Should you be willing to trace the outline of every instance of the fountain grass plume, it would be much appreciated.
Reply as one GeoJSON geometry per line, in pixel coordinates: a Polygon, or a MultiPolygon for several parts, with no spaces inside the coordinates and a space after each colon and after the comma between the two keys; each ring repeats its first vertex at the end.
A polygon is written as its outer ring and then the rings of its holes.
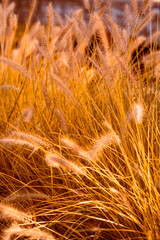
{"type": "Polygon", "coordinates": [[[45,160],[47,164],[48,165],[53,167],[56,168],[60,167],[68,169],[72,171],[77,174],[84,175],[85,175],[85,170],[81,167],[74,163],[68,160],[62,156],[59,155],[55,153],[51,154],[47,154],[45,157],[45,160]]]}
{"type": "Polygon", "coordinates": [[[7,219],[7,218],[12,220],[13,221],[21,222],[25,223],[29,222],[28,223],[32,222],[32,215],[26,213],[18,210],[16,208],[9,205],[8,205],[1,203],[0,202],[0,206],[1,218],[6,219],[7,219]]]}

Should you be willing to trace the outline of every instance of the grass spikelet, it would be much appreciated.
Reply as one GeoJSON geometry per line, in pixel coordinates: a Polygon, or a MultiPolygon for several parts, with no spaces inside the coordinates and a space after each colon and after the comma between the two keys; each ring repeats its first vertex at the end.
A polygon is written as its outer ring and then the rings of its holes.
{"type": "Polygon", "coordinates": [[[0,208],[1,216],[5,219],[7,218],[12,220],[15,221],[20,222],[24,222],[24,223],[28,222],[28,223],[32,221],[32,215],[28,214],[18,210],[15,208],[11,206],[4,204],[0,203],[0,208]]]}
{"type": "Polygon", "coordinates": [[[4,63],[5,64],[9,65],[10,66],[16,70],[20,73],[22,73],[24,76],[25,77],[31,80],[32,80],[34,79],[32,75],[25,67],[20,65],[21,64],[16,63],[13,61],[5,57],[0,57],[0,61],[4,63]]]}
{"type": "Polygon", "coordinates": [[[41,53],[43,56],[44,57],[47,59],[50,59],[50,56],[48,44],[48,40],[46,35],[44,31],[44,29],[42,29],[40,34],[40,38],[39,43],[40,41],[40,47],[38,44],[38,48],[41,53]]]}
{"type": "Polygon", "coordinates": [[[64,38],[67,34],[71,28],[74,22],[72,21],[71,23],[67,24],[68,25],[64,27],[64,28],[59,35],[58,40],[57,38],[55,49],[55,53],[58,51],[61,46],[61,43],[64,38]]]}
{"type": "Polygon", "coordinates": [[[94,8],[97,9],[99,8],[102,3],[102,0],[94,0],[94,8]]]}
{"type": "Polygon", "coordinates": [[[61,138],[61,142],[69,149],[70,149],[76,153],[77,153],[78,156],[83,158],[84,159],[88,161],[92,160],[91,159],[88,152],[83,149],[81,148],[83,147],[81,147],[72,140],[66,137],[62,136],[61,138]]]}
{"type": "Polygon", "coordinates": [[[56,168],[61,167],[66,168],[78,174],[80,174],[85,175],[85,171],[80,167],[74,163],[59,155],[55,153],[56,154],[48,154],[45,156],[45,160],[48,165],[53,167],[56,168]]]}
{"type": "Polygon", "coordinates": [[[142,21],[136,28],[135,31],[135,35],[139,34],[146,26],[152,19],[155,15],[155,12],[150,12],[142,21]]]}
{"type": "Polygon", "coordinates": [[[117,56],[117,60],[124,72],[129,78],[131,83],[134,84],[136,83],[136,78],[134,74],[133,74],[129,64],[126,62],[121,58],[117,56]]]}
{"type": "Polygon", "coordinates": [[[142,9],[141,14],[144,15],[145,15],[147,11],[152,9],[153,1],[154,0],[144,0],[143,8],[142,9]]]}
{"type": "Polygon", "coordinates": [[[13,194],[10,196],[6,197],[3,201],[4,203],[8,203],[18,201],[25,200],[25,199],[29,200],[33,200],[37,199],[35,200],[39,199],[38,200],[42,199],[46,199],[50,197],[51,196],[48,196],[44,194],[38,193],[40,194],[36,193],[22,193],[20,194],[13,194]]]}
{"type": "Polygon", "coordinates": [[[126,27],[128,35],[129,36],[130,35],[131,25],[131,16],[130,9],[128,4],[126,4],[125,9],[126,23],[126,27]]]}
{"type": "Polygon", "coordinates": [[[111,16],[112,18],[112,0],[108,0],[107,3],[107,11],[110,17],[111,16]]]}
{"type": "Polygon", "coordinates": [[[12,227],[6,229],[3,233],[2,240],[9,240],[12,235],[18,235],[20,237],[27,237],[28,239],[28,236],[30,240],[36,240],[34,239],[40,240],[38,239],[49,240],[55,240],[55,238],[50,234],[44,232],[37,228],[23,228],[18,225],[15,225],[11,226],[12,227]]]}
{"type": "Polygon", "coordinates": [[[47,9],[47,13],[48,23],[49,33],[51,33],[51,36],[53,34],[54,22],[53,7],[51,1],[48,5],[47,9]]]}
{"type": "Polygon", "coordinates": [[[89,0],[83,0],[84,5],[87,10],[90,11],[90,5],[89,0]]]}
{"type": "Polygon", "coordinates": [[[64,132],[67,132],[67,128],[68,130],[67,125],[66,119],[63,113],[59,108],[55,108],[55,110],[54,110],[57,116],[61,126],[64,132]]]}
{"type": "Polygon", "coordinates": [[[54,15],[57,19],[60,25],[60,26],[64,26],[63,20],[62,19],[59,13],[53,8],[53,13],[54,15]]]}
{"type": "Polygon", "coordinates": [[[50,109],[52,105],[52,99],[47,88],[43,85],[42,91],[44,96],[45,102],[47,108],[50,109]]]}
{"type": "Polygon", "coordinates": [[[27,132],[17,131],[13,131],[10,133],[10,137],[11,136],[18,138],[22,140],[25,140],[31,142],[31,143],[46,147],[48,148],[52,146],[51,145],[49,142],[47,142],[46,138],[45,140],[40,137],[34,136],[33,134],[25,133],[27,132]]]}
{"type": "Polygon", "coordinates": [[[113,35],[113,39],[115,43],[117,50],[121,52],[125,52],[126,54],[126,46],[125,46],[121,32],[118,26],[115,22],[110,16],[106,15],[106,18],[111,27],[112,35],[113,35]]]}
{"type": "Polygon", "coordinates": [[[132,8],[134,19],[134,25],[138,24],[137,23],[138,18],[139,14],[137,13],[139,13],[138,8],[138,4],[137,0],[132,0],[132,8]]]}
{"type": "Polygon", "coordinates": [[[1,138],[0,141],[0,145],[2,145],[6,147],[7,148],[11,146],[20,146],[24,147],[24,146],[28,147],[32,149],[37,149],[37,145],[34,144],[29,141],[21,139],[13,138],[1,138]]]}
{"type": "Polygon", "coordinates": [[[1,90],[4,90],[2,91],[7,90],[13,90],[17,91],[21,90],[17,87],[13,85],[4,84],[2,85],[1,86],[1,90]]]}
{"type": "Polygon", "coordinates": [[[142,104],[134,104],[132,108],[132,110],[129,114],[127,118],[127,121],[129,121],[133,119],[137,122],[135,123],[141,124],[143,120],[144,113],[144,109],[142,104]]]}
{"type": "Polygon", "coordinates": [[[68,97],[74,104],[76,101],[71,91],[67,85],[67,84],[62,81],[59,77],[54,74],[55,73],[50,72],[50,75],[51,77],[54,81],[55,82],[57,87],[62,91],[64,95],[68,97]]]}
{"type": "Polygon", "coordinates": [[[109,45],[108,40],[106,35],[106,31],[105,30],[102,22],[99,16],[97,15],[95,15],[95,17],[97,25],[98,35],[102,43],[102,45],[106,54],[107,54],[107,53],[109,49],[109,45]]]}
{"type": "Polygon", "coordinates": [[[114,143],[115,144],[120,144],[120,140],[119,136],[115,133],[114,132],[110,132],[106,134],[99,137],[99,139],[97,139],[95,144],[92,146],[91,150],[91,154],[92,158],[96,158],[104,149],[108,147],[112,144],[114,143]]]}
{"type": "Polygon", "coordinates": [[[27,108],[29,109],[24,109],[22,113],[22,121],[25,123],[30,122],[31,118],[33,117],[34,109],[32,108],[27,108]]]}

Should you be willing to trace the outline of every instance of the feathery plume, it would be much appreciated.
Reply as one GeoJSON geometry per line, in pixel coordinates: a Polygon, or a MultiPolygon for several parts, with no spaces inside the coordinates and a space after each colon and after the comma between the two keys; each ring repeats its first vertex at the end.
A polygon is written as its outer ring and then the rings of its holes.
{"type": "Polygon", "coordinates": [[[12,90],[19,91],[20,89],[13,85],[3,84],[1,86],[1,90],[12,90]]]}
{"type": "Polygon", "coordinates": [[[91,154],[92,158],[96,158],[96,156],[100,154],[103,150],[113,143],[118,144],[120,144],[120,139],[118,135],[114,132],[110,132],[106,134],[99,137],[99,139],[97,139],[95,144],[92,146],[91,150],[91,154]]]}
{"type": "Polygon", "coordinates": [[[130,9],[128,4],[126,4],[125,9],[126,23],[126,27],[128,35],[128,38],[130,36],[131,24],[131,16],[130,9]]]}
{"type": "Polygon", "coordinates": [[[61,27],[64,25],[63,22],[63,21],[59,13],[53,8],[53,13],[57,19],[61,27]]]}
{"type": "Polygon", "coordinates": [[[54,22],[53,7],[51,2],[48,4],[47,11],[48,25],[50,29],[49,28],[49,32],[51,33],[52,36],[53,32],[54,22]]]}
{"type": "Polygon", "coordinates": [[[67,132],[67,124],[66,119],[64,115],[60,109],[56,107],[54,111],[57,116],[61,126],[64,132],[67,132]]]}
{"type": "Polygon", "coordinates": [[[59,88],[64,94],[66,96],[71,100],[73,101],[71,102],[76,102],[76,100],[73,95],[71,91],[67,85],[67,84],[62,81],[59,77],[54,74],[55,73],[50,72],[50,75],[52,79],[53,79],[56,84],[57,88],[58,86],[59,88]]]}
{"type": "Polygon", "coordinates": [[[110,16],[106,15],[107,20],[109,23],[111,27],[111,31],[113,36],[113,39],[117,48],[120,52],[126,52],[126,47],[124,43],[122,35],[118,25],[115,22],[110,16]]]}
{"type": "Polygon", "coordinates": [[[30,122],[31,119],[33,115],[34,111],[35,110],[31,107],[32,108],[25,109],[23,110],[22,115],[22,120],[24,123],[29,122],[30,122]]]}
{"type": "Polygon", "coordinates": [[[40,193],[36,194],[38,193],[22,193],[20,194],[13,194],[10,196],[6,197],[3,201],[5,203],[14,202],[18,200],[29,199],[33,200],[38,199],[46,199],[50,197],[51,196],[48,196],[44,194],[40,193]]]}
{"type": "Polygon", "coordinates": [[[20,65],[21,64],[16,63],[13,61],[5,57],[0,57],[0,61],[4,63],[5,64],[9,65],[10,66],[16,70],[24,75],[24,77],[28,78],[29,79],[33,80],[33,76],[32,75],[25,67],[20,65]]]}
{"type": "Polygon", "coordinates": [[[94,0],[94,8],[97,9],[99,8],[102,3],[102,0],[94,0]]]}
{"type": "Polygon", "coordinates": [[[11,146],[17,146],[15,145],[21,146],[25,146],[35,150],[36,148],[37,150],[38,146],[26,140],[19,139],[15,138],[1,138],[0,141],[0,145],[2,145],[8,148],[11,146]]]}
{"type": "Polygon", "coordinates": [[[41,229],[35,228],[23,228],[18,225],[14,225],[8,228],[4,231],[3,230],[2,240],[9,240],[10,238],[14,233],[15,236],[15,234],[20,236],[21,238],[21,236],[25,237],[29,237],[30,240],[40,239],[49,240],[55,240],[55,238],[50,234],[40,230],[41,229]]]}
{"type": "Polygon", "coordinates": [[[56,168],[61,167],[63,167],[73,171],[78,174],[80,174],[84,175],[85,173],[85,172],[82,168],[75,164],[76,163],[71,162],[65,158],[55,153],[53,154],[48,154],[45,156],[45,160],[48,165],[56,168]]]}
{"type": "Polygon", "coordinates": [[[132,2],[132,7],[133,15],[135,19],[135,25],[137,23],[138,17],[139,16],[138,11],[138,4],[137,0],[132,0],[131,4],[132,2]]]}
{"type": "Polygon", "coordinates": [[[52,104],[52,99],[50,95],[49,96],[49,92],[47,88],[45,88],[47,87],[43,85],[42,90],[44,96],[45,102],[47,108],[50,109],[50,108],[52,104]]]}
{"type": "Polygon", "coordinates": [[[15,220],[19,222],[28,222],[28,223],[32,221],[32,215],[30,215],[21,211],[20,211],[13,207],[5,204],[0,203],[0,208],[1,216],[4,218],[8,218],[12,220],[15,220]]]}
{"type": "Polygon", "coordinates": [[[47,59],[50,59],[50,56],[48,44],[48,39],[45,33],[44,29],[41,29],[40,33],[40,37],[39,42],[40,45],[37,44],[37,46],[40,52],[43,56],[44,57],[47,59]]]}
{"type": "Polygon", "coordinates": [[[90,11],[90,5],[89,0],[83,0],[84,5],[87,10],[90,11]]]}
{"type": "Polygon", "coordinates": [[[145,15],[147,11],[152,9],[153,1],[154,0],[144,0],[143,8],[141,12],[142,15],[145,15]]]}
{"type": "Polygon", "coordinates": [[[74,22],[73,21],[67,25],[61,32],[59,35],[58,40],[57,38],[55,49],[55,53],[58,51],[61,45],[61,42],[67,34],[71,28],[74,22]]]}
{"type": "Polygon", "coordinates": [[[78,156],[83,158],[84,159],[88,161],[91,161],[91,159],[88,152],[83,149],[81,148],[83,147],[81,147],[72,140],[66,137],[62,136],[61,138],[61,142],[69,149],[73,150],[74,152],[78,154],[78,156]]]}
{"type": "Polygon", "coordinates": [[[127,117],[127,122],[133,119],[138,123],[142,123],[144,114],[144,109],[142,104],[134,104],[132,108],[132,110],[127,117]]]}
{"type": "Polygon", "coordinates": [[[106,31],[105,30],[102,22],[99,16],[97,15],[95,15],[96,23],[97,31],[98,31],[97,33],[102,43],[102,45],[106,54],[107,54],[107,53],[109,49],[109,45],[108,40],[106,35],[106,31]]]}
{"type": "Polygon", "coordinates": [[[38,137],[28,133],[20,131],[12,131],[10,134],[10,136],[12,136],[22,139],[20,140],[24,140],[34,143],[32,144],[36,144],[44,147],[49,147],[47,148],[51,147],[51,144],[45,140],[44,140],[40,137],[38,137]]]}
{"type": "Polygon", "coordinates": [[[135,31],[135,35],[139,34],[140,32],[140,30],[141,32],[150,21],[151,23],[152,18],[155,16],[155,12],[150,12],[142,21],[136,28],[135,31]]]}

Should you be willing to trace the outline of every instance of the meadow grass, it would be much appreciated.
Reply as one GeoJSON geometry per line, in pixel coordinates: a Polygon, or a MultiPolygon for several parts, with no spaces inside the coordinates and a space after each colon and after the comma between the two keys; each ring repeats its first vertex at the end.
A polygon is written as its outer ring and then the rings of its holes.
{"type": "Polygon", "coordinates": [[[149,24],[154,16],[152,12],[152,1],[144,1],[139,8],[137,0],[132,0],[130,5],[126,5],[126,28],[122,29],[113,19],[111,1],[107,1],[106,5],[101,1],[95,0],[92,6],[88,0],[83,1],[89,16],[89,21],[85,23],[82,9],[77,10],[72,16],[66,16],[66,23],[54,9],[50,2],[47,8],[46,14],[48,21],[46,25],[37,22],[31,25],[31,20],[37,0],[33,1],[28,19],[23,32],[19,35],[18,17],[14,13],[14,4],[4,0],[0,7],[1,24],[0,29],[0,82],[0,160],[0,235],[1,239],[76,239],[129,239],[155,240],[160,239],[160,125],[159,65],[160,55],[159,32],[153,33],[148,37],[141,35],[141,31],[149,24]],[[56,19],[60,25],[54,24],[56,19]]]}

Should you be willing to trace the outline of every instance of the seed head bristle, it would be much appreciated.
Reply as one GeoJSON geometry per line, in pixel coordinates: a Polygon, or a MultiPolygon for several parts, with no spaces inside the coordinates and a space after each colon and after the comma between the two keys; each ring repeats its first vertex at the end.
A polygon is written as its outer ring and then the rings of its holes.
{"type": "Polygon", "coordinates": [[[144,109],[142,104],[134,104],[132,108],[132,110],[129,114],[127,118],[127,121],[129,121],[133,119],[137,122],[135,123],[140,123],[138,124],[142,123],[144,114],[144,109]]]}
{"type": "Polygon", "coordinates": [[[91,156],[94,158],[102,152],[104,148],[105,149],[106,148],[113,143],[118,144],[120,143],[120,139],[118,135],[114,132],[110,132],[106,134],[99,137],[100,138],[96,140],[96,142],[92,147],[91,152],[91,156]]]}
{"type": "Polygon", "coordinates": [[[18,225],[14,225],[8,228],[4,231],[3,232],[2,240],[9,240],[12,235],[16,235],[15,234],[19,236],[20,237],[27,237],[28,239],[28,236],[30,240],[40,239],[49,240],[55,240],[55,238],[50,234],[40,230],[41,229],[35,228],[23,228],[18,225]]]}
{"type": "Polygon", "coordinates": [[[13,85],[3,84],[1,86],[1,90],[12,90],[19,91],[20,89],[13,85]]]}
{"type": "Polygon", "coordinates": [[[18,210],[15,208],[11,206],[4,204],[0,203],[0,208],[1,216],[4,218],[8,218],[12,220],[14,220],[20,222],[31,222],[32,220],[32,215],[28,214],[18,210]]]}
{"type": "Polygon", "coordinates": [[[16,146],[16,145],[21,146],[25,147],[24,146],[28,147],[32,149],[37,149],[38,147],[37,145],[32,143],[29,141],[21,139],[13,138],[9,138],[5,137],[7,138],[1,138],[0,141],[0,145],[2,145],[6,147],[7,148],[11,146],[16,146]]]}
{"type": "Polygon", "coordinates": [[[72,140],[68,138],[64,137],[61,137],[61,142],[68,148],[72,150],[76,153],[79,154],[77,155],[88,161],[92,161],[91,160],[89,153],[83,149],[81,148],[83,147],[81,147],[72,140]]]}
{"type": "Polygon", "coordinates": [[[45,147],[49,147],[47,148],[51,147],[51,144],[48,142],[46,142],[48,141],[43,139],[39,136],[40,137],[36,136],[32,135],[34,134],[25,133],[27,132],[17,131],[12,131],[10,134],[10,136],[13,136],[19,138],[19,139],[28,141],[34,144],[40,145],[45,147]]]}
{"type": "Polygon", "coordinates": [[[29,122],[31,119],[33,115],[34,111],[35,110],[31,107],[32,108],[25,109],[23,110],[22,115],[22,121],[25,122],[29,122]]]}
{"type": "Polygon", "coordinates": [[[73,171],[78,174],[80,174],[84,175],[85,173],[85,171],[80,167],[74,163],[59,155],[55,153],[56,154],[48,154],[45,156],[45,160],[48,165],[56,168],[59,167],[63,167],[73,171]]]}
{"type": "Polygon", "coordinates": [[[57,116],[61,126],[64,132],[67,132],[67,124],[65,116],[62,111],[58,108],[56,106],[55,111],[55,112],[57,116]]]}

